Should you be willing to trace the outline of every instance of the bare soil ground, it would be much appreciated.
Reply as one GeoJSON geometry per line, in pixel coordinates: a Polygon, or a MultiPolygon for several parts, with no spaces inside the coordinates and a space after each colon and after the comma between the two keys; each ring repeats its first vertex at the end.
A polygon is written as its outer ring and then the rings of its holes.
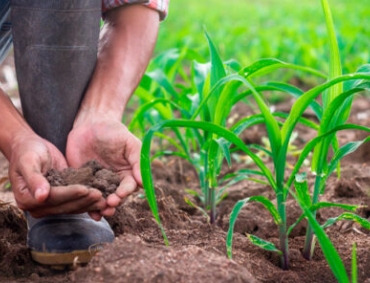
{"type": "MultiPolygon", "coordinates": [[[[184,196],[191,197],[185,192],[185,188],[200,189],[193,167],[178,158],[170,158],[152,163],[161,217],[170,242],[170,247],[165,246],[159,229],[141,192],[131,195],[119,208],[115,216],[108,219],[116,235],[116,240],[96,255],[88,265],[75,270],[57,271],[51,270],[32,261],[26,245],[26,223],[20,210],[16,207],[12,193],[8,185],[7,172],[8,164],[4,157],[0,154],[0,282],[15,283],[28,282],[53,283],[128,282],[132,283],[153,282],[191,282],[236,283],[240,282],[289,283],[303,282],[312,283],[336,283],[318,244],[312,261],[306,261],[301,255],[307,223],[300,224],[291,234],[289,239],[291,268],[287,272],[279,268],[279,260],[274,254],[262,250],[251,244],[245,235],[249,233],[278,244],[277,229],[271,217],[261,205],[252,203],[243,208],[234,230],[233,260],[227,260],[225,242],[229,214],[236,201],[249,196],[262,195],[274,200],[274,194],[270,187],[248,181],[243,181],[231,187],[228,196],[218,207],[217,225],[210,225],[205,217],[197,210],[185,203],[184,196]]],[[[323,200],[335,202],[368,205],[359,211],[360,216],[370,218],[370,145],[365,144],[356,152],[345,158],[342,164],[343,171],[340,180],[333,176],[329,179],[323,200]]],[[[357,243],[359,282],[370,283],[370,241],[369,232],[352,223],[340,222],[326,230],[341,256],[348,271],[350,270],[352,243],[357,243]]],[[[359,97],[355,101],[350,121],[370,126],[370,99],[359,97]]],[[[256,128],[246,131],[242,138],[248,143],[260,142],[264,134],[263,129],[256,128]]],[[[288,200],[287,207],[289,224],[293,223],[302,212],[293,200],[288,200]]],[[[343,142],[363,138],[365,134],[347,131],[339,134],[339,141],[343,142]]],[[[324,209],[317,214],[320,222],[340,214],[338,209],[324,209]]],[[[301,144],[312,138],[314,133],[301,130],[297,142],[301,144]]],[[[235,162],[232,168],[225,167],[223,174],[249,165],[235,162]]],[[[289,111],[290,103],[286,102],[277,106],[281,110],[289,111]]],[[[244,106],[238,106],[234,112],[246,114],[244,106]]],[[[272,162],[266,158],[267,165],[272,162]]]]}

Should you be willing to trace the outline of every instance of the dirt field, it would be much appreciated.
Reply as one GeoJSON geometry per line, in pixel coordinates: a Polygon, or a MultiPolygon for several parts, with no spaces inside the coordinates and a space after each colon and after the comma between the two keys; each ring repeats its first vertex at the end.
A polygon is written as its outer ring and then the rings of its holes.
{"type": "MultiPolygon", "coordinates": [[[[12,193],[6,188],[7,180],[7,161],[0,155],[0,197],[1,201],[0,210],[0,282],[51,282],[56,283],[83,282],[128,282],[132,283],[153,282],[206,282],[221,283],[253,282],[286,283],[295,282],[329,283],[336,282],[318,245],[312,262],[306,261],[301,255],[306,227],[304,222],[295,228],[289,237],[291,270],[287,271],[280,270],[277,256],[253,246],[246,237],[247,232],[278,244],[277,229],[271,217],[261,205],[253,203],[247,205],[242,211],[236,224],[233,249],[233,260],[227,260],[225,242],[229,213],[237,200],[254,195],[263,195],[269,198],[275,197],[270,187],[248,181],[241,182],[230,188],[228,197],[218,206],[217,225],[211,226],[199,211],[186,204],[184,200],[185,188],[200,189],[193,169],[182,160],[175,158],[155,162],[153,167],[161,217],[169,238],[170,246],[165,246],[160,232],[152,217],[145,199],[141,198],[139,192],[129,197],[113,218],[108,219],[116,234],[116,240],[97,255],[93,259],[87,266],[70,271],[53,271],[32,262],[26,244],[26,224],[21,213],[14,205],[12,193]]],[[[358,213],[363,217],[370,217],[370,145],[366,144],[350,156],[345,158],[342,164],[343,172],[340,180],[332,176],[327,185],[327,190],[322,199],[335,202],[368,205],[358,213]]],[[[352,243],[357,242],[359,282],[370,283],[370,241],[369,232],[352,223],[340,222],[326,231],[338,250],[348,270],[350,269],[352,243]]],[[[355,102],[351,116],[352,122],[370,125],[370,99],[358,97],[355,102]]],[[[289,200],[287,204],[288,223],[293,223],[301,212],[293,200],[289,200]]],[[[328,218],[339,215],[340,211],[336,209],[326,209],[319,212],[318,218],[321,222],[328,218]]],[[[344,132],[339,135],[340,141],[356,140],[364,137],[362,133],[344,132]]],[[[263,131],[254,128],[245,134],[244,139],[258,141],[263,135],[263,131]]],[[[312,132],[299,132],[302,142],[312,137],[312,132]]],[[[231,169],[225,167],[224,173],[246,165],[235,163],[231,169]]],[[[279,108],[288,108],[289,104],[285,103],[279,108]]]]}

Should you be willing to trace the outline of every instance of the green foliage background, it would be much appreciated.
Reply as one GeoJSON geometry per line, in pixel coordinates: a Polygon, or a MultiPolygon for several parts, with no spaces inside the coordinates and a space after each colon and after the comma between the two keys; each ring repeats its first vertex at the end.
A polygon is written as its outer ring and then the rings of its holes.
{"type": "MultiPolygon", "coordinates": [[[[292,63],[308,66],[326,72],[328,71],[327,37],[324,18],[319,0],[261,0],[257,1],[247,0],[215,0],[207,1],[191,0],[185,1],[171,0],[168,18],[161,25],[156,54],[172,48],[182,49],[186,46],[197,53],[197,58],[208,62],[209,58],[207,43],[204,34],[204,29],[208,32],[224,60],[235,59],[245,66],[261,58],[272,57],[292,63]]],[[[330,4],[337,32],[344,73],[354,72],[359,65],[370,62],[370,6],[369,0],[331,0],[330,4]]]]}

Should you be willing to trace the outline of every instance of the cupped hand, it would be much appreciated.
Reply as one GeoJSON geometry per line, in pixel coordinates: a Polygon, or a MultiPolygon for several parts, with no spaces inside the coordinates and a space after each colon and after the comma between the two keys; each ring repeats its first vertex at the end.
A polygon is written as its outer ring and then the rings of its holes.
{"type": "Polygon", "coordinates": [[[100,211],[102,216],[110,216],[114,214],[116,208],[122,201],[126,197],[142,186],[142,181],[140,171],[140,156],[141,144],[140,140],[136,137],[119,121],[106,118],[94,118],[90,119],[86,119],[82,122],[76,122],[68,137],[66,155],[68,164],[73,167],[79,167],[86,162],[90,160],[95,160],[105,167],[113,170],[120,176],[121,182],[119,186],[115,192],[107,197],[108,208],[100,211]]]}
{"type": "MultiPolygon", "coordinates": [[[[45,177],[45,173],[52,168],[57,170],[61,170],[67,167],[67,163],[63,155],[53,144],[31,132],[24,133],[22,132],[14,139],[10,156],[9,175],[17,205],[23,210],[28,211],[34,217],[41,217],[49,215],[57,214],[80,213],[104,209],[106,206],[106,202],[98,190],[88,188],[81,185],[76,185],[56,187],[50,187],[49,183],[45,177]]],[[[96,214],[94,219],[98,220],[99,218],[96,214]]]]}

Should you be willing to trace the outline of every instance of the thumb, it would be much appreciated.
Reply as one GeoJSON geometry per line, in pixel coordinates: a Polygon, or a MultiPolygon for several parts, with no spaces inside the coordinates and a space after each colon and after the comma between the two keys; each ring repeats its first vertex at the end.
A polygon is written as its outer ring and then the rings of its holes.
{"type": "Polygon", "coordinates": [[[39,203],[41,203],[45,201],[48,197],[50,193],[50,185],[46,178],[42,174],[40,169],[35,166],[24,166],[21,171],[21,174],[23,177],[28,189],[35,200],[39,203]]]}

